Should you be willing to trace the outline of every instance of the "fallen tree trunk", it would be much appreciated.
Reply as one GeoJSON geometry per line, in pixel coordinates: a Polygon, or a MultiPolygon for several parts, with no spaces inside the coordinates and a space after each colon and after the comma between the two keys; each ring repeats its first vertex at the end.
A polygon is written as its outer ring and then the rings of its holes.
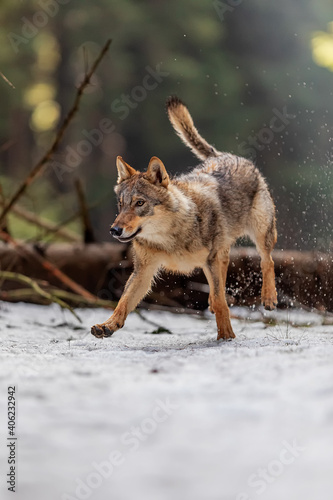
{"type": "MultiPolygon", "coordinates": [[[[26,244],[27,250],[37,252],[45,257],[75,281],[101,299],[116,301],[121,295],[124,285],[132,270],[132,259],[130,246],[116,243],[84,244],[53,243],[45,246],[26,244]]],[[[333,255],[316,252],[301,252],[276,250],[273,255],[275,263],[277,286],[280,306],[301,304],[310,308],[333,311],[333,255]]],[[[260,303],[261,272],[259,256],[254,248],[237,247],[232,249],[227,282],[227,290],[229,302],[238,305],[256,305],[260,303]]],[[[155,285],[151,294],[145,300],[145,304],[151,303],[169,307],[197,309],[201,310],[207,308],[208,286],[202,271],[197,271],[190,277],[166,274],[155,285]]],[[[47,281],[52,285],[60,286],[52,274],[41,267],[35,259],[28,259],[9,244],[0,243],[0,268],[29,276],[34,279],[47,281]]],[[[6,281],[1,286],[3,291],[17,290],[19,285],[6,281]]],[[[19,294],[16,292],[14,300],[19,300],[19,294]]]]}

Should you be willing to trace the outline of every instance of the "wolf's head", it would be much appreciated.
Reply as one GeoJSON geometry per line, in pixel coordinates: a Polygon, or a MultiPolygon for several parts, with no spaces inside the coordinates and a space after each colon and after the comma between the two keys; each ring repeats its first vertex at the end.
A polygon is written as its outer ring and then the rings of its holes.
{"type": "Polygon", "coordinates": [[[166,220],[165,216],[167,211],[173,211],[174,200],[169,191],[169,177],[161,160],[156,157],[151,158],[146,172],[142,173],[137,171],[126,163],[119,155],[117,159],[118,180],[115,190],[117,196],[119,213],[110,229],[111,234],[121,242],[127,242],[138,236],[150,240],[156,239],[161,232],[162,227],[166,227],[166,220]]]}

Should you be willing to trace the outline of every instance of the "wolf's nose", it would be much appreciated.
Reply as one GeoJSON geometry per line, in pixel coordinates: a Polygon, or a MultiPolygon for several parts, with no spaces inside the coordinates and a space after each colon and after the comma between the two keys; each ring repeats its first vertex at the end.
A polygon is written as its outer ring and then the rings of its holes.
{"type": "Polygon", "coordinates": [[[110,234],[111,232],[112,236],[117,237],[121,236],[121,235],[123,231],[123,229],[117,226],[113,227],[111,227],[110,230],[110,234]]]}

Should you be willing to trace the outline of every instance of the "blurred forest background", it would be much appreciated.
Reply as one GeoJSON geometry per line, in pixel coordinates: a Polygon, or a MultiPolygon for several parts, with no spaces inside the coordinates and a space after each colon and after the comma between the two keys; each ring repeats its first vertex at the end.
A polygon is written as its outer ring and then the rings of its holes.
{"type": "MultiPolygon", "coordinates": [[[[75,90],[107,39],[112,38],[110,50],[100,65],[82,99],[80,108],[52,162],[19,202],[20,206],[56,222],[64,221],[78,210],[74,186],[75,178],[80,177],[84,184],[97,237],[104,242],[110,240],[109,225],[114,219],[116,209],[113,188],[116,181],[115,156],[120,155],[135,168],[144,169],[152,155],[160,156],[170,173],[176,174],[196,165],[196,160],[175,135],[167,119],[164,106],[167,95],[176,94],[187,104],[202,135],[219,149],[252,158],[268,180],[278,209],[278,248],[333,250],[332,222],[333,218],[333,0],[228,0],[224,1],[196,0],[171,1],[97,0],[88,3],[77,0],[2,0],[0,8],[0,70],[8,81],[0,77],[0,180],[6,200],[50,145],[75,96],[75,90]]],[[[41,230],[10,214],[9,227],[14,237],[50,240],[41,230]]],[[[80,224],[77,219],[68,227],[80,233],[80,224]]]]}

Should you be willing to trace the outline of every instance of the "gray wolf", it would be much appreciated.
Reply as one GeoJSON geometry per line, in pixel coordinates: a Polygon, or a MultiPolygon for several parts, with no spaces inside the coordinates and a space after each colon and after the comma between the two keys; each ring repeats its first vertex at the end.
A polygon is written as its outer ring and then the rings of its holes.
{"type": "Polygon", "coordinates": [[[108,337],[123,326],[127,316],[150,290],[154,279],[162,269],[175,273],[191,274],[195,268],[202,268],[210,286],[209,303],[210,309],[215,315],[217,326],[217,339],[230,339],[235,337],[231,324],[229,312],[225,296],[225,289],[230,247],[241,235],[248,235],[255,243],[261,258],[262,282],[261,302],[266,309],[274,309],[277,303],[274,268],[271,253],[276,242],[275,206],[264,178],[250,160],[230,154],[218,151],[201,137],[186,106],[176,96],[167,100],[167,112],[173,127],[182,140],[203,163],[187,174],[170,178],[162,161],[156,157],[152,157],[145,172],[139,172],[126,163],[121,157],[117,157],[118,180],[115,190],[117,196],[119,213],[110,229],[111,234],[121,242],[132,241],[134,253],[134,270],[127,282],[122,296],[112,316],[103,323],[92,326],[91,333],[98,338],[108,337]]]}

